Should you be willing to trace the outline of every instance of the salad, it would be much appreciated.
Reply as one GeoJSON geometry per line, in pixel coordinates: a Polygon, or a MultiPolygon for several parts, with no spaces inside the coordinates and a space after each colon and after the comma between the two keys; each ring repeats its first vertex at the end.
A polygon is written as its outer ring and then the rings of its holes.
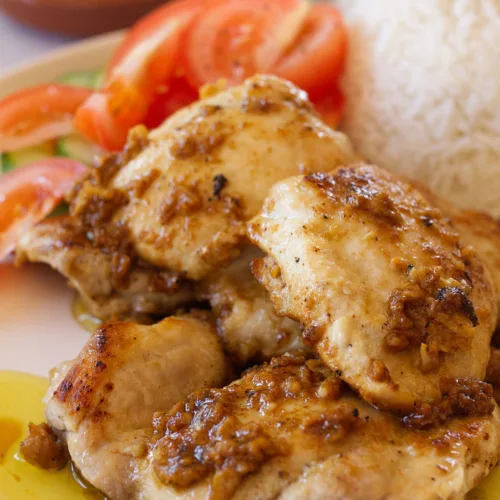
{"type": "Polygon", "coordinates": [[[0,260],[12,251],[20,234],[50,214],[61,202],[74,185],[103,154],[121,150],[125,144],[129,130],[140,123],[154,129],[173,113],[198,99],[199,91],[204,85],[221,81],[233,86],[254,73],[271,73],[291,81],[307,91],[319,114],[331,126],[337,125],[342,115],[344,100],[338,86],[347,50],[347,34],[340,14],[332,5],[301,0],[179,0],[167,3],[140,20],[126,35],[107,67],[95,71],[64,75],[56,82],[22,90],[0,101],[0,260]]]}

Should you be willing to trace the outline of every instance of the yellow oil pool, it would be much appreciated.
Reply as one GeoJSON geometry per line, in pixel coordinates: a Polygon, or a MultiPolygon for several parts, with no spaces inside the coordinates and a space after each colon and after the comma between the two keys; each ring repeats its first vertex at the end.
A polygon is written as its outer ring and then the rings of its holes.
{"type": "Polygon", "coordinates": [[[42,399],[47,389],[47,379],[17,372],[0,371],[0,500],[52,500],[56,499],[73,500],[94,500],[103,497],[83,487],[75,479],[69,466],[59,472],[48,472],[33,466],[23,460],[19,452],[19,443],[26,435],[29,422],[39,423],[43,421],[43,406],[42,399]]]}

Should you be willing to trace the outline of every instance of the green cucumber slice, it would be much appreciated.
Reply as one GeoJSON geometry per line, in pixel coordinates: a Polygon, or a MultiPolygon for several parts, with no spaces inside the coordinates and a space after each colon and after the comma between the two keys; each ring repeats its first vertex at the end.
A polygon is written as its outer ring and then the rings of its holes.
{"type": "Polygon", "coordinates": [[[43,144],[15,151],[1,153],[1,157],[0,161],[1,167],[1,172],[4,173],[19,167],[21,167],[33,162],[51,157],[54,155],[54,149],[52,143],[45,143],[43,144]]]}
{"type": "Polygon", "coordinates": [[[5,173],[13,169],[13,166],[10,161],[8,154],[4,152],[0,154],[0,174],[5,173]]]}
{"type": "Polygon", "coordinates": [[[65,84],[74,86],[92,88],[98,88],[102,86],[102,82],[104,77],[104,70],[94,70],[92,71],[80,71],[67,73],[62,75],[56,79],[57,82],[65,84]]]}
{"type": "Polygon", "coordinates": [[[68,214],[69,210],[69,206],[66,202],[62,202],[52,211],[48,217],[56,217],[68,214]]]}
{"type": "Polygon", "coordinates": [[[78,135],[73,135],[60,139],[56,143],[56,155],[61,156],[68,157],[86,164],[87,165],[94,165],[96,151],[93,146],[78,135]]]}
{"type": "Polygon", "coordinates": [[[105,74],[104,68],[95,72],[92,88],[96,89],[100,89],[104,86],[105,74]]]}

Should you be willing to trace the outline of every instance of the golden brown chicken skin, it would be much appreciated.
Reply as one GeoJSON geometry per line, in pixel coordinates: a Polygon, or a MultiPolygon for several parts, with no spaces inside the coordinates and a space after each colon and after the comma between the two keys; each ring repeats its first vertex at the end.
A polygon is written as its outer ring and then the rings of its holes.
{"type": "Polygon", "coordinates": [[[83,478],[111,498],[128,498],[135,489],[134,470],[136,462],[147,455],[151,431],[152,414],[156,411],[166,411],[194,390],[218,386],[224,383],[228,374],[226,360],[214,329],[203,317],[186,316],[182,317],[170,317],[155,325],[143,326],[130,323],[111,323],[97,329],[75,361],[64,364],[53,373],[53,379],[46,397],[46,418],[48,423],[66,445],[71,460],[83,478]]]}
{"type": "Polygon", "coordinates": [[[250,238],[269,256],[254,263],[254,273],[269,291],[278,312],[301,322],[306,326],[305,335],[327,365],[334,369],[368,401],[386,409],[408,413],[423,405],[436,403],[449,392],[448,381],[461,376],[484,380],[489,356],[489,344],[496,322],[497,308],[491,275],[473,249],[464,245],[455,229],[439,209],[432,205],[414,188],[400,179],[374,166],[357,165],[335,169],[330,173],[295,177],[275,184],[260,214],[249,225],[250,238]]]}
{"type": "Polygon", "coordinates": [[[462,498],[498,460],[499,414],[491,399],[484,411],[428,431],[412,431],[394,417],[376,410],[351,393],[320,361],[299,356],[284,356],[247,372],[241,379],[222,389],[199,391],[174,407],[168,413],[155,415],[152,458],[141,484],[142,498],[171,499],[299,499],[359,500],[364,499],[434,499],[438,491],[441,498],[462,498]]]}
{"type": "MultiPolygon", "coordinates": [[[[88,368],[97,361],[91,346],[101,341],[94,337],[71,372],[56,384],[57,390],[49,396],[47,411],[49,423],[64,433],[71,458],[85,478],[112,499],[160,500],[165,499],[271,500],[276,498],[305,500],[317,498],[361,500],[365,498],[403,500],[410,498],[432,500],[439,491],[443,498],[462,498],[497,463],[500,443],[500,415],[491,397],[491,387],[484,383],[485,405],[468,414],[429,429],[416,431],[395,417],[369,406],[347,388],[336,374],[327,369],[322,362],[305,354],[286,355],[249,370],[239,380],[221,389],[207,388],[208,380],[199,377],[197,353],[206,347],[191,345],[195,355],[186,363],[190,370],[179,383],[180,366],[168,367],[161,381],[161,391],[148,389],[158,372],[154,363],[147,363],[136,372],[137,362],[145,353],[131,355],[132,366],[110,367],[111,373],[102,382],[117,384],[112,390],[94,383],[97,376],[88,368]],[[61,404],[61,399],[75,397],[81,387],[78,381],[86,381],[91,397],[77,397],[84,405],[82,417],[75,418],[76,405],[61,404]],[[167,410],[172,400],[196,380],[201,388],[167,410]],[[105,390],[103,403],[96,391],[105,390]],[[128,411],[130,401],[138,414],[128,411]],[[108,392],[116,402],[110,404],[108,392]]],[[[160,352],[149,342],[148,355],[155,360],[160,352]]],[[[467,392],[460,392],[454,402],[467,400],[467,392]]],[[[214,364],[207,376],[216,375],[212,383],[219,380],[214,364]]],[[[174,341],[168,358],[176,354],[174,341]]],[[[182,326],[165,324],[162,328],[182,326]]],[[[190,343],[189,337],[180,343],[190,343]]]]}

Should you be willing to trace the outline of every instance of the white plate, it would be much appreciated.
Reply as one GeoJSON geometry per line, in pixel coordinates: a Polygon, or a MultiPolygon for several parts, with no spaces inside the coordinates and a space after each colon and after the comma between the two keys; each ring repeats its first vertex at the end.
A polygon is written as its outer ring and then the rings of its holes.
{"type": "MultiPolygon", "coordinates": [[[[47,267],[30,265],[17,269],[9,264],[0,264],[0,370],[16,370],[46,376],[51,368],[60,362],[76,356],[88,338],[88,334],[76,323],[71,314],[71,304],[73,294],[61,277],[47,267]]],[[[67,72],[97,69],[106,64],[115,48],[123,37],[123,33],[113,33],[68,46],[30,64],[23,66],[0,77],[0,98],[17,90],[34,85],[52,81],[58,76],[67,72]]]]}

